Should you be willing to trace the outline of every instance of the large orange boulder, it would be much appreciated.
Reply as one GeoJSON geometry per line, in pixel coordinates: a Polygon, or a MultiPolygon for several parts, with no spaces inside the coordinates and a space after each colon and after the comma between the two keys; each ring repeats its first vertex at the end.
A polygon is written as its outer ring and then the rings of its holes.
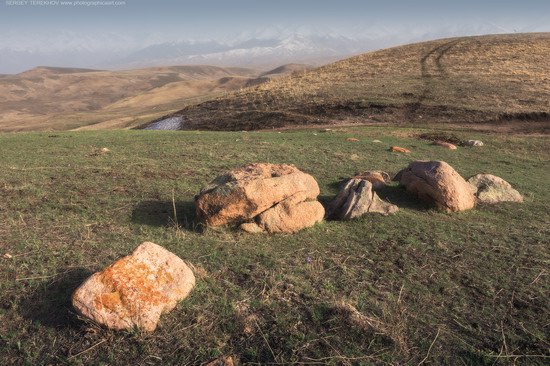
{"type": "Polygon", "coordinates": [[[224,173],[215,179],[196,196],[195,200],[197,216],[199,220],[209,226],[234,225],[240,225],[243,230],[251,232],[294,232],[313,225],[317,222],[321,221],[324,215],[324,208],[316,199],[320,192],[318,184],[312,176],[304,173],[292,165],[276,164],[252,164],[224,173]]]}
{"type": "Polygon", "coordinates": [[[474,207],[476,202],[472,187],[448,164],[442,161],[418,161],[410,163],[408,167],[400,171],[393,179],[399,181],[400,185],[405,186],[408,191],[418,196],[423,200],[434,203],[438,208],[449,212],[461,211],[470,209],[474,207]]]}
{"type": "Polygon", "coordinates": [[[122,258],[103,270],[92,275],[73,293],[72,302],[75,309],[83,316],[112,329],[131,329],[136,327],[145,331],[154,331],[160,319],[161,314],[172,310],[178,302],[188,296],[195,284],[195,278],[191,270],[179,257],[158,245],[150,242],[144,242],[136,248],[132,254],[122,258]]]}

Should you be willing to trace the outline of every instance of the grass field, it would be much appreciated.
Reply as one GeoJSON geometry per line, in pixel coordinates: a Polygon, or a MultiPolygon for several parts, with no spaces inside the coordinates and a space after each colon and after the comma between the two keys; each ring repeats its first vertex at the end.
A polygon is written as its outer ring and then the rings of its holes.
{"type": "Polygon", "coordinates": [[[195,132],[121,131],[0,134],[0,365],[171,365],[200,364],[221,355],[232,355],[243,364],[438,365],[547,365],[550,360],[550,245],[549,137],[453,132],[461,138],[477,138],[486,142],[484,148],[441,149],[415,137],[425,130],[357,127],[322,133],[311,130],[284,132],[195,132]],[[324,203],[336,194],[340,179],[366,169],[381,169],[394,173],[415,159],[444,159],[465,177],[487,171],[506,179],[525,196],[525,203],[484,206],[463,213],[443,214],[417,201],[395,185],[379,193],[402,209],[390,217],[370,216],[347,222],[326,222],[293,235],[254,236],[227,230],[202,229],[194,220],[193,197],[200,188],[224,170],[252,162],[291,163],[317,178],[324,203]],[[70,295],[83,279],[128,253],[144,240],[156,242],[192,264],[198,282],[190,297],[161,319],[160,327],[152,334],[110,331],[77,318],[70,304],[70,295]],[[410,156],[387,152],[389,145],[398,145],[412,149],[410,156]],[[347,136],[360,139],[357,143],[345,142],[347,136]]]}

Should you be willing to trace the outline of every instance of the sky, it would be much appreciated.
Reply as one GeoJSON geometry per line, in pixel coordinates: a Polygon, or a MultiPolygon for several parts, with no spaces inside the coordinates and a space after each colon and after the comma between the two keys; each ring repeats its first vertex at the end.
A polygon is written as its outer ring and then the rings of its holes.
{"type": "Polygon", "coordinates": [[[415,35],[437,38],[438,34],[454,34],[461,35],[478,34],[487,29],[492,33],[506,33],[532,31],[550,31],[550,0],[544,0],[437,0],[214,0],[173,0],[64,1],[20,0],[0,0],[0,73],[2,66],[2,56],[9,51],[34,52],[40,57],[40,52],[84,51],[101,53],[120,52],[160,43],[193,39],[197,40],[212,39],[228,42],[239,37],[267,37],[280,31],[342,35],[350,37],[385,37],[393,39],[395,43],[403,42],[415,35]]]}

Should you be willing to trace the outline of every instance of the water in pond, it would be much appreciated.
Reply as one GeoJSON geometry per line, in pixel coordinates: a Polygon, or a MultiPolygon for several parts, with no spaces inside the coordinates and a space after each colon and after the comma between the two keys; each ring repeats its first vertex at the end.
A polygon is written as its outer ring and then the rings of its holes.
{"type": "Polygon", "coordinates": [[[148,130],[179,130],[183,122],[183,118],[179,116],[175,116],[177,117],[172,117],[166,118],[162,120],[154,122],[150,124],[146,127],[143,129],[148,130]]]}

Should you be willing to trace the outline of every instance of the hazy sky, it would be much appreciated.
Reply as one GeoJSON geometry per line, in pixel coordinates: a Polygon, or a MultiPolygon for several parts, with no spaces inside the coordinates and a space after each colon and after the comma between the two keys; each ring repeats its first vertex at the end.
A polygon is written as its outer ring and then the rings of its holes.
{"type": "Polygon", "coordinates": [[[121,5],[114,5],[115,1],[104,1],[105,5],[91,5],[100,1],[73,1],[73,5],[63,5],[64,1],[20,1],[0,0],[0,47],[13,45],[9,38],[28,38],[31,45],[33,36],[40,40],[45,36],[55,38],[69,32],[84,36],[102,33],[113,33],[123,37],[149,36],[167,40],[191,38],[220,38],[245,32],[250,32],[269,25],[277,25],[281,27],[307,27],[315,30],[348,33],[356,31],[368,32],[368,28],[377,26],[396,27],[396,31],[403,32],[416,29],[438,28],[444,26],[465,28],[472,27],[472,32],[476,32],[475,25],[490,23],[511,31],[517,28],[528,30],[531,25],[538,28],[547,24],[550,31],[550,0],[457,0],[451,1],[437,0],[340,0],[336,1],[320,0],[199,0],[187,1],[149,0],[124,0],[121,5]]]}
{"type": "Polygon", "coordinates": [[[82,63],[91,57],[100,60],[107,56],[118,56],[154,44],[193,39],[197,40],[211,39],[228,42],[249,37],[265,37],[283,32],[292,33],[315,33],[347,36],[353,38],[372,39],[374,44],[384,47],[411,41],[461,35],[542,31],[550,31],[550,0],[336,0],[161,0],[85,1],[0,0],[0,73],[8,72],[31,65],[35,56],[37,64],[55,62],[42,56],[48,54],[82,63]],[[25,53],[25,63],[20,61],[25,53]]]}

